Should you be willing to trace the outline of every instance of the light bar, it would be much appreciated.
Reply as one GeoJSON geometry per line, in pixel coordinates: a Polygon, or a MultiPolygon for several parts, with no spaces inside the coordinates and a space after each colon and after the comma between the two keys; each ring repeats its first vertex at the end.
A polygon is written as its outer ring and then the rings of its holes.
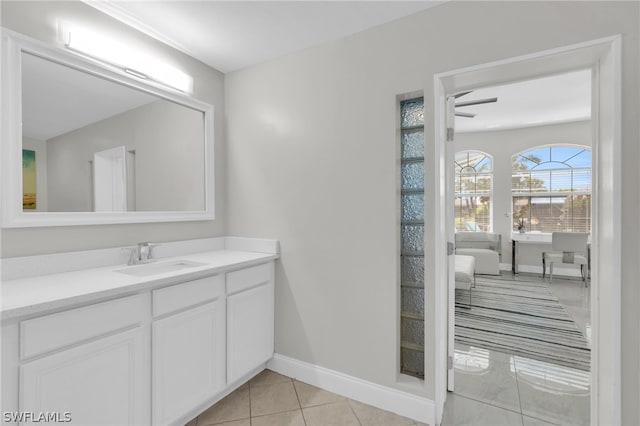
{"type": "Polygon", "coordinates": [[[143,51],[135,51],[128,45],[90,30],[64,22],[59,22],[61,40],[67,48],[81,53],[120,69],[125,72],[138,78],[151,80],[190,94],[193,89],[193,78],[189,75],[170,65],[159,60],[143,51]]]}

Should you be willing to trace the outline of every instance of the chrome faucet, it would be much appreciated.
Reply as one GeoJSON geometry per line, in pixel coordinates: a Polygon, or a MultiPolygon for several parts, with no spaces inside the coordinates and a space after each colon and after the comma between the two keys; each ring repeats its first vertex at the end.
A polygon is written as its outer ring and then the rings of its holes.
{"type": "Polygon", "coordinates": [[[160,244],[146,242],[141,242],[137,246],[124,248],[130,251],[130,256],[128,261],[128,265],[135,265],[154,261],[154,248],[160,244]]]}

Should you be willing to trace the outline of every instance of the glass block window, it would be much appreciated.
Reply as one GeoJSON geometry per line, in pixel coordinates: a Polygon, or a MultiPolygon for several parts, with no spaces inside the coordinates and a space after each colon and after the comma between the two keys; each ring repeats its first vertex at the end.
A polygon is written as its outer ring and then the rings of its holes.
{"type": "Polygon", "coordinates": [[[425,305],[424,274],[424,111],[424,98],[416,98],[400,102],[401,128],[401,206],[402,210],[401,221],[401,293],[401,316],[400,321],[401,343],[400,353],[402,373],[424,379],[424,309],[425,305]]]}
{"type": "Polygon", "coordinates": [[[454,202],[455,226],[457,231],[492,231],[492,180],[493,176],[492,159],[490,155],[477,151],[460,151],[455,154],[455,193],[454,202]]]}
{"type": "Polygon", "coordinates": [[[592,163],[591,150],[587,147],[553,145],[537,147],[528,151],[519,153],[512,157],[512,206],[513,230],[517,230],[521,223],[527,231],[536,231],[548,233],[556,231],[571,232],[591,232],[591,202],[592,184],[591,167],[592,163]]]}

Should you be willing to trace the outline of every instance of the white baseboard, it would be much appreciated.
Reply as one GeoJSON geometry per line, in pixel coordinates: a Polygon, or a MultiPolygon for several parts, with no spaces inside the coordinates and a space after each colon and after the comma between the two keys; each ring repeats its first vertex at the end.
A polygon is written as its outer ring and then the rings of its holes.
{"type": "Polygon", "coordinates": [[[348,398],[422,422],[435,425],[435,402],[429,399],[367,381],[332,370],[311,364],[285,356],[276,353],[273,358],[267,363],[267,368],[305,383],[321,388],[348,398]]]}
{"type": "Polygon", "coordinates": [[[511,271],[512,267],[513,266],[509,263],[500,263],[499,266],[500,270],[503,271],[511,271]]]}

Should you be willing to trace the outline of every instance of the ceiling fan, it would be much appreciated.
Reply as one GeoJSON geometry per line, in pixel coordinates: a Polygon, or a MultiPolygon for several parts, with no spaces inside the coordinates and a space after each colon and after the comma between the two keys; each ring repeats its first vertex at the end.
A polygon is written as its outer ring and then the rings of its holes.
{"type": "MultiPolygon", "coordinates": [[[[458,102],[453,105],[456,107],[462,107],[497,102],[498,98],[494,97],[492,98],[488,98],[470,101],[462,102],[458,102]]],[[[475,118],[476,114],[459,111],[455,110],[455,116],[463,117],[468,118],[475,118]]],[[[470,91],[466,91],[455,94],[453,98],[457,99],[473,92],[471,89],[470,91]]]]}

